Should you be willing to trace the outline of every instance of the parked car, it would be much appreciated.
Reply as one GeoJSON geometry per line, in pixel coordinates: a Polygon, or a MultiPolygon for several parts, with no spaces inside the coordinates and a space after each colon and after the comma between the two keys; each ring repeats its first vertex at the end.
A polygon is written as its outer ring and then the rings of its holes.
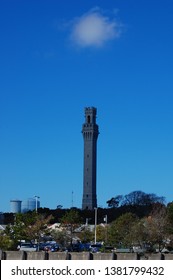
{"type": "Polygon", "coordinates": [[[117,253],[129,253],[133,252],[133,249],[129,248],[115,248],[114,252],[115,251],[117,253]]]}
{"type": "Polygon", "coordinates": [[[38,246],[31,243],[21,243],[20,246],[19,244],[17,248],[20,250],[18,251],[37,251],[38,250],[38,246]]]}
{"type": "MultiPolygon", "coordinates": [[[[161,251],[161,253],[168,254],[169,253],[173,254],[173,250],[169,248],[163,248],[161,251]]],[[[156,251],[156,252],[160,252],[157,248],[156,251]]]]}
{"type": "Polygon", "coordinates": [[[102,246],[102,244],[98,243],[90,245],[90,252],[95,253],[99,252],[102,246]]]}
{"type": "Polygon", "coordinates": [[[60,245],[56,243],[52,244],[48,244],[50,243],[46,244],[43,250],[48,252],[48,251],[52,252],[56,252],[60,250],[60,245]]]}
{"type": "Polygon", "coordinates": [[[45,250],[43,249],[46,247],[47,243],[45,243],[41,242],[40,244],[39,242],[39,251],[45,250]]]}

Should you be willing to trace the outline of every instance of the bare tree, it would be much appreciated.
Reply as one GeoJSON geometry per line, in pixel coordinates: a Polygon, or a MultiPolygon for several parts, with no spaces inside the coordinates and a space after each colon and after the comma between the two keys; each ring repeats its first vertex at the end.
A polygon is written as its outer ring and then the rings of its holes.
{"type": "Polygon", "coordinates": [[[169,223],[167,215],[167,210],[165,206],[158,203],[158,204],[155,205],[152,212],[151,212],[150,216],[145,219],[145,228],[147,232],[148,238],[148,242],[150,242],[152,246],[158,246],[159,251],[160,251],[164,248],[168,241],[169,237],[168,229],[169,227],[169,223]]]}

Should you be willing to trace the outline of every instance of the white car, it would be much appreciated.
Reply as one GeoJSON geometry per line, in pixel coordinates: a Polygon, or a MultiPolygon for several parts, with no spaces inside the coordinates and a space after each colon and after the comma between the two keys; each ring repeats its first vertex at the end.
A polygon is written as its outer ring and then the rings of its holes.
{"type": "Polygon", "coordinates": [[[21,251],[37,251],[37,246],[36,246],[31,243],[21,243],[21,245],[19,245],[18,249],[21,251]]]}

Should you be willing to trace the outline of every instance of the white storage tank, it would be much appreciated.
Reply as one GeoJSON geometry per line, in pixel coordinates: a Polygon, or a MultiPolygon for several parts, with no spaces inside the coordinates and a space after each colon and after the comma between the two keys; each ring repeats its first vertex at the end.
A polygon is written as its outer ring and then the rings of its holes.
{"type": "Polygon", "coordinates": [[[37,210],[40,206],[40,200],[39,202],[38,198],[31,198],[27,199],[28,200],[22,202],[22,213],[24,213],[30,211],[37,210]]]}
{"type": "Polygon", "coordinates": [[[10,200],[10,212],[13,213],[21,213],[21,205],[22,201],[17,199],[12,199],[14,200],[10,200]]]}

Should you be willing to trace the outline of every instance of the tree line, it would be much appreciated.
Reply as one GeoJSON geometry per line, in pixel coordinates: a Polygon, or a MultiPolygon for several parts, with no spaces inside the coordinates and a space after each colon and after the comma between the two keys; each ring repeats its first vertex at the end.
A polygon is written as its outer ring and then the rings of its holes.
{"type": "MultiPolygon", "coordinates": [[[[154,194],[149,194],[139,191],[134,191],[124,196],[120,195],[113,197],[107,201],[108,207],[106,208],[98,208],[97,223],[97,241],[103,242],[104,244],[119,248],[129,248],[134,246],[147,247],[153,250],[157,247],[160,250],[165,247],[173,248],[173,202],[169,202],[166,206],[165,199],[154,194]],[[104,217],[106,216],[106,223],[104,217]]],[[[9,213],[6,213],[6,217],[9,222],[8,223],[5,231],[0,233],[0,249],[15,249],[19,240],[42,240],[42,237],[51,237],[64,246],[68,244],[72,244],[74,236],[84,243],[94,241],[94,231],[88,226],[95,223],[95,215],[94,211],[88,210],[82,210],[77,208],[65,209],[58,207],[57,209],[51,210],[47,208],[42,208],[38,209],[38,214],[34,211],[23,214],[19,214],[13,215],[9,213]],[[50,231],[48,226],[55,223],[60,223],[62,230],[60,231],[50,231]],[[80,231],[76,230],[81,227],[80,231]]]]}

